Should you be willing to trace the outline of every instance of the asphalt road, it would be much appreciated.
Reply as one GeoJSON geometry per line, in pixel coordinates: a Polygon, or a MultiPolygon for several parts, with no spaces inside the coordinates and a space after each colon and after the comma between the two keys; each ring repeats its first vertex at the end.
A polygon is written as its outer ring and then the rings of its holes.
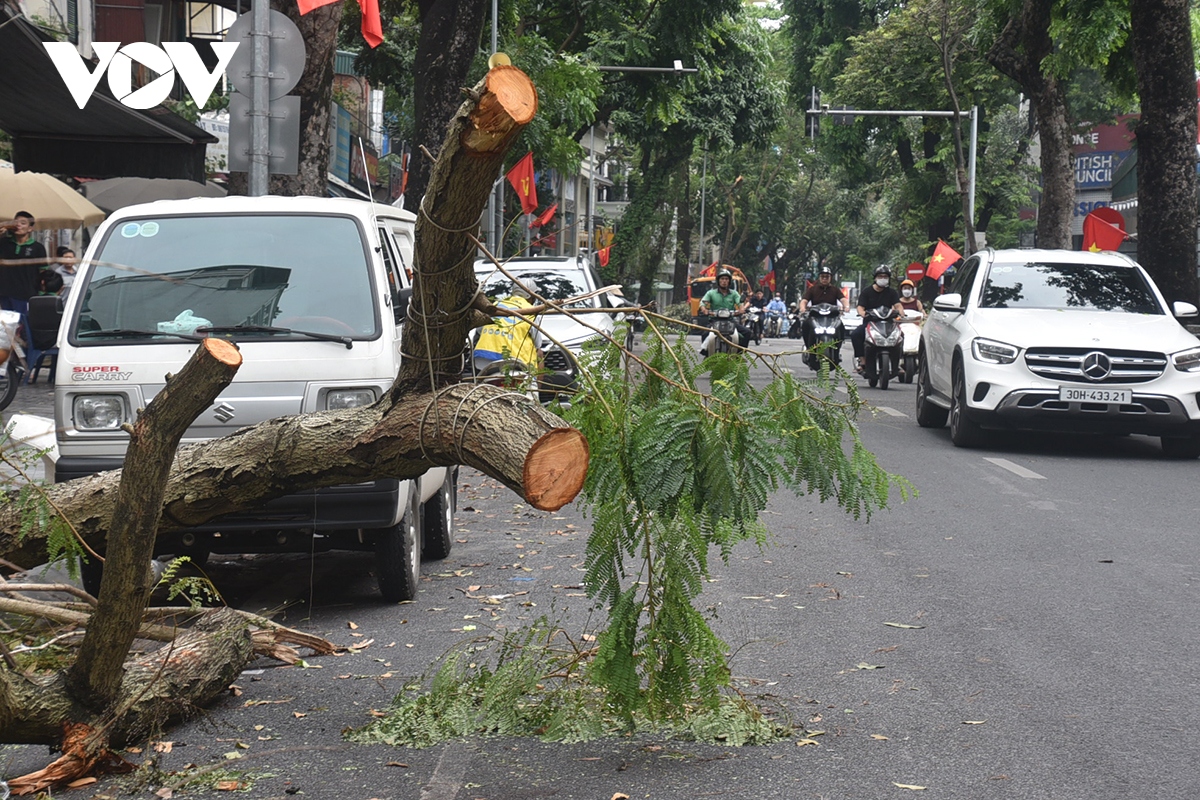
{"type": "MultiPolygon", "coordinates": [[[[764,517],[775,539],[767,550],[741,546],[727,565],[719,564],[702,600],[718,610],[717,630],[730,645],[737,684],[751,696],[763,696],[813,732],[816,744],[726,748],[648,738],[567,745],[510,739],[473,739],[421,750],[346,744],[341,731],[360,726],[445,650],[490,627],[517,626],[546,612],[563,617],[580,635],[600,621],[578,587],[588,521],[573,506],[556,515],[533,511],[488,477],[463,473],[454,553],[445,562],[425,564],[416,602],[388,607],[376,599],[368,557],[360,554],[243,558],[213,563],[210,573],[232,602],[348,645],[370,643],[354,654],[310,660],[310,670],[257,662],[232,693],[196,720],[164,733],[171,750],[156,755],[161,770],[208,769],[200,785],[177,790],[175,797],[228,797],[212,787],[219,778],[251,784],[242,796],[446,800],[541,798],[608,800],[617,792],[633,798],[903,798],[923,785],[922,797],[1116,800],[1130,797],[1185,798],[1200,796],[1200,768],[1194,755],[1200,727],[1200,654],[1195,482],[1200,463],[1163,461],[1156,440],[1140,437],[1086,439],[1008,435],[982,450],[956,450],[945,431],[920,430],[912,419],[913,387],[894,384],[888,391],[861,389],[878,411],[862,419],[862,434],[885,468],[911,479],[920,495],[860,523],[811,498],[777,495],[764,517]]],[[[46,748],[8,746],[4,752],[7,776],[44,766],[46,748]]],[[[118,785],[106,780],[75,795],[112,796],[118,785]]],[[[170,776],[130,795],[151,798],[170,776]]]]}

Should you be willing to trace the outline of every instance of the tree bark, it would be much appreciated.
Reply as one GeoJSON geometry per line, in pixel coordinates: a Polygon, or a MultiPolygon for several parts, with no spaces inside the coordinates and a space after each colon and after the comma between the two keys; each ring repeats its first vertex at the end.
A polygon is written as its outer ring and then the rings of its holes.
{"type": "Polygon", "coordinates": [[[1023,0],[1021,11],[1010,20],[987,54],[988,61],[1002,73],[1013,79],[1030,98],[1038,121],[1041,152],[1042,191],[1037,224],[1037,245],[1046,248],[1069,248],[1071,244],[1070,224],[1074,193],[1070,131],[1068,126],[1065,88],[1056,76],[1042,73],[1041,65],[1053,48],[1050,32],[1052,3],[1041,0],[1023,0]]]}
{"type": "Polygon", "coordinates": [[[155,397],[133,425],[126,425],[131,436],[121,480],[114,503],[123,512],[114,516],[107,534],[113,545],[108,548],[97,610],[87,629],[76,660],[67,674],[68,689],[81,701],[98,712],[110,706],[119,691],[125,658],[136,634],[153,588],[148,571],[161,514],[164,489],[175,451],[186,430],[231,382],[241,363],[241,355],[232,343],[211,337],[204,341],[178,375],[168,376],[165,388],[155,397]]]}
{"type": "Polygon", "coordinates": [[[1130,0],[1131,39],[1141,105],[1141,117],[1136,129],[1138,158],[1138,257],[1169,301],[1197,302],[1198,286],[1196,267],[1197,215],[1196,143],[1197,139],[1196,85],[1194,79],[1188,0],[1130,0]]]}
{"type": "Polygon", "coordinates": [[[123,677],[115,706],[124,713],[105,721],[92,710],[77,702],[68,688],[64,672],[33,678],[0,669],[0,741],[7,743],[57,743],[63,721],[71,720],[110,725],[109,739],[121,744],[168,722],[188,716],[227,689],[254,654],[247,621],[229,609],[211,611],[173,641],[153,653],[130,660],[123,677]]]}
{"type": "MultiPolygon", "coordinates": [[[[419,156],[419,148],[426,147],[436,155],[436,147],[443,139],[447,126],[459,105],[458,88],[465,85],[468,71],[478,48],[484,19],[486,3],[482,0],[418,0],[421,28],[415,62],[417,68],[414,77],[414,141],[418,155],[411,163],[405,197],[405,209],[417,213],[431,177],[431,165],[419,156]]],[[[488,178],[487,187],[491,186],[499,171],[499,167],[488,178]]]]}

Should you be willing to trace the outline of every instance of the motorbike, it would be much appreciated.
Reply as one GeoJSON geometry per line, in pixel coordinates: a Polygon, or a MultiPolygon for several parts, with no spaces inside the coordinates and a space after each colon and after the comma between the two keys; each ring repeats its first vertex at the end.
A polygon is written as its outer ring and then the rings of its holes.
{"type": "Polygon", "coordinates": [[[746,319],[746,326],[754,337],[756,345],[761,344],[761,336],[760,321],[764,313],[762,309],[752,305],[745,311],[746,319]]]}
{"type": "Polygon", "coordinates": [[[768,338],[778,338],[781,334],[783,322],[783,316],[779,311],[766,311],[765,334],[768,338]]]}
{"type": "Polygon", "coordinates": [[[813,346],[805,356],[805,360],[811,370],[818,370],[822,358],[829,359],[835,364],[840,364],[841,359],[840,354],[841,345],[845,338],[845,328],[841,318],[840,309],[836,304],[821,303],[809,307],[805,324],[811,330],[813,346]]]}
{"type": "Polygon", "coordinates": [[[902,355],[902,346],[903,336],[898,322],[899,316],[894,307],[885,306],[868,310],[864,321],[865,329],[865,367],[864,374],[870,387],[874,388],[878,384],[881,389],[887,389],[891,379],[896,376],[902,355]]]}
{"type": "Polygon", "coordinates": [[[912,309],[905,311],[899,326],[903,336],[902,361],[900,378],[903,383],[911,384],[916,376],[919,366],[919,349],[921,333],[921,325],[925,316],[920,312],[912,309]]]}
{"type": "Polygon", "coordinates": [[[798,339],[802,338],[802,320],[797,310],[793,307],[789,309],[787,316],[788,323],[787,330],[787,337],[790,339],[798,339]]]}
{"type": "Polygon", "coordinates": [[[733,351],[733,342],[741,343],[738,336],[736,321],[737,313],[729,309],[719,309],[711,312],[713,322],[711,327],[714,332],[706,342],[705,349],[706,354],[717,353],[728,353],[733,351]]]}

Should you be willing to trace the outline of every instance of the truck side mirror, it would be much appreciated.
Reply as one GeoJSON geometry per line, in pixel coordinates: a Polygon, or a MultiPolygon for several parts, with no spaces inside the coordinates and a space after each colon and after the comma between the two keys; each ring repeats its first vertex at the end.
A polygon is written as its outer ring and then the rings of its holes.
{"type": "Polygon", "coordinates": [[[396,324],[402,323],[406,320],[408,307],[410,303],[413,292],[411,287],[397,289],[394,298],[394,305],[396,324]]]}

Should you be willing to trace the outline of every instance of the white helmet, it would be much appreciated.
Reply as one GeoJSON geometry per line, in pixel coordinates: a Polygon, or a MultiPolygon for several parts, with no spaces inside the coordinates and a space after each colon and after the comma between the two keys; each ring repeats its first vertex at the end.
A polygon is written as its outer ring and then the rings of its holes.
{"type": "Polygon", "coordinates": [[[532,298],[538,289],[536,281],[532,278],[524,277],[515,280],[512,290],[514,295],[528,298],[532,298]]]}

